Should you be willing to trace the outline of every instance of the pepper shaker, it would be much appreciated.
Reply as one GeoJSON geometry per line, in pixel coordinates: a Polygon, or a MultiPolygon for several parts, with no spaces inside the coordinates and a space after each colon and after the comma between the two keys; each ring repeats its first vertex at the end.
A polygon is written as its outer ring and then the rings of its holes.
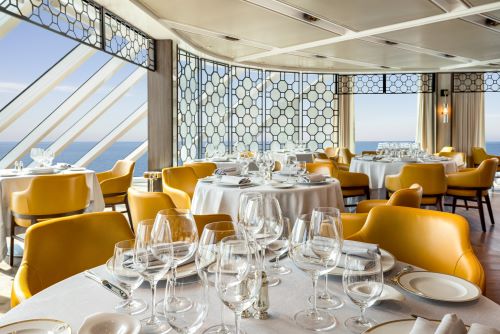
{"type": "Polygon", "coordinates": [[[269,315],[267,311],[269,308],[269,301],[268,280],[265,271],[261,271],[262,283],[259,294],[258,298],[253,305],[256,312],[254,315],[255,318],[261,320],[265,320],[269,318],[269,315]]]}

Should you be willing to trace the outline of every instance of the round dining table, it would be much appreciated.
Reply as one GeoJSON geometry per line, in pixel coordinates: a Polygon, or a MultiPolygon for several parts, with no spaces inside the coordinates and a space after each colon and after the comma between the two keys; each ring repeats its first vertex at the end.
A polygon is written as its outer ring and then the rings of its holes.
{"type": "MultiPolygon", "coordinates": [[[[57,319],[71,325],[72,333],[76,333],[87,316],[102,312],[112,312],[121,299],[92,280],[80,273],[51,286],[18,305],[0,318],[0,326],[17,321],[32,319],[57,319]]],[[[367,309],[367,315],[379,323],[401,319],[412,319],[412,314],[433,319],[441,319],[446,313],[456,313],[466,324],[477,323],[495,327],[499,326],[500,305],[483,296],[474,301],[459,303],[447,303],[425,299],[396,288],[406,297],[401,301],[384,301],[367,309]]],[[[269,320],[243,319],[241,325],[243,330],[249,333],[284,333],[291,334],[308,332],[298,327],[295,323],[293,317],[295,313],[309,306],[307,301],[312,292],[312,285],[310,276],[295,267],[292,261],[288,258],[280,262],[292,269],[292,274],[280,276],[282,282],[274,287],[269,287],[269,311],[270,316],[269,320]]],[[[352,303],[343,291],[341,276],[329,277],[329,289],[346,303],[342,308],[330,311],[337,318],[337,326],[326,333],[351,333],[343,324],[347,318],[359,315],[359,308],[352,303]]],[[[220,302],[213,287],[210,287],[208,316],[199,332],[220,322],[220,302]]],[[[147,283],[143,283],[134,293],[134,298],[140,298],[149,303],[151,292],[147,283]]],[[[117,283],[103,265],[93,270],[97,275],[112,282],[117,283]]],[[[234,320],[233,315],[228,309],[224,308],[224,318],[226,323],[232,325],[234,320]]],[[[394,276],[405,264],[397,262],[395,267],[386,276],[394,276]]],[[[158,292],[158,300],[164,297],[164,281],[160,281],[158,292]]],[[[149,317],[149,310],[144,313],[133,316],[138,319],[149,317]]],[[[196,285],[185,284],[181,288],[194,289],[196,285]]],[[[324,288],[321,279],[318,289],[324,288]]],[[[191,279],[197,279],[196,273],[191,279]]]]}
{"type": "MultiPolygon", "coordinates": [[[[369,185],[370,189],[381,189],[385,187],[385,177],[388,175],[392,175],[399,174],[404,165],[408,164],[410,162],[383,160],[365,160],[362,158],[352,158],[349,171],[354,172],[363,173],[369,176],[369,185]]],[[[458,172],[457,163],[453,160],[427,160],[418,163],[428,164],[431,163],[438,163],[443,165],[446,174],[458,172]]]]}
{"type": "Polygon", "coordinates": [[[191,211],[195,214],[208,214],[221,213],[230,215],[234,220],[238,220],[238,211],[240,194],[247,192],[259,192],[265,195],[272,195],[277,199],[281,206],[283,212],[283,216],[288,217],[293,223],[299,213],[310,213],[316,207],[337,207],[340,211],[344,212],[344,205],[342,193],[339,180],[333,179],[320,185],[294,185],[293,187],[286,189],[277,188],[271,185],[259,184],[255,185],[229,186],[225,186],[213,183],[198,182],[194,191],[191,207],[191,211]]]}

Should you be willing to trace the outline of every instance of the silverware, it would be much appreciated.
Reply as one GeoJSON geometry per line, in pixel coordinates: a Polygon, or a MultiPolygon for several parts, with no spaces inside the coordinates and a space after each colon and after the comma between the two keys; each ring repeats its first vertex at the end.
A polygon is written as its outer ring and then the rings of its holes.
{"type": "Polygon", "coordinates": [[[111,292],[117,295],[123,299],[128,299],[129,297],[128,293],[121,288],[104,279],[102,279],[93,272],[91,270],[87,270],[84,272],[84,276],[93,280],[97,282],[102,286],[111,292]]]}

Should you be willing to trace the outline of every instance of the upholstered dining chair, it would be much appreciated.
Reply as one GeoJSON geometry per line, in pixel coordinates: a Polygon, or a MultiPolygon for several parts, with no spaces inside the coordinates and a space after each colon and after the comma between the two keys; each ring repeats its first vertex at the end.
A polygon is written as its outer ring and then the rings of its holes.
{"type": "Polygon", "coordinates": [[[192,162],[194,163],[190,163],[184,164],[184,166],[188,166],[192,168],[196,174],[197,178],[203,178],[212,175],[217,168],[216,164],[212,162],[192,162]]]}
{"type": "Polygon", "coordinates": [[[98,213],[89,213],[54,219],[38,223],[28,228],[26,235],[25,247],[22,262],[14,278],[11,295],[11,306],[13,307],[44,289],[64,279],[88,269],[104,264],[113,254],[115,244],[120,241],[134,238],[133,234],[126,219],[120,212],[100,212],[98,213]]]}
{"type": "Polygon", "coordinates": [[[352,158],[356,157],[355,156],[355,154],[350,151],[349,148],[344,147],[340,149],[339,155],[340,157],[339,162],[345,164],[350,165],[352,158]]]}
{"type": "Polygon", "coordinates": [[[442,148],[439,153],[446,153],[455,152],[455,148],[451,146],[446,146],[442,147],[442,148]]]}
{"type": "Polygon", "coordinates": [[[127,195],[127,191],[132,182],[135,164],[135,162],[130,160],[118,160],[112,168],[112,169],[104,172],[98,173],[96,175],[99,181],[103,195],[106,208],[107,207],[111,207],[114,212],[116,209],[116,205],[123,204],[125,205],[126,211],[122,211],[127,213],[129,220],[131,220],[128,204],[127,195]]]}
{"type": "Polygon", "coordinates": [[[329,159],[328,155],[326,153],[320,152],[314,152],[313,155],[314,159],[321,159],[325,160],[329,159]]]}
{"type": "Polygon", "coordinates": [[[356,213],[368,213],[372,208],[383,205],[411,207],[416,208],[420,208],[422,197],[423,191],[422,187],[418,184],[414,184],[407,188],[401,189],[396,191],[390,196],[389,200],[381,200],[377,199],[371,200],[364,200],[359,202],[356,209],[356,213]]]}
{"type": "Polygon", "coordinates": [[[468,169],[462,172],[450,174],[448,176],[447,184],[448,188],[446,194],[452,197],[452,212],[454,212],[457,206],[462,207],[461,205],[457,205],[457,200],[460,199],[465,200],[465,208],[477,208],[479,211],[481,224],[483,232],[486,232],[485,220],[483,208],[483,197],[486,204],[490,218],[491,224],[495,223],[488,191],[493,185],[494,180],[498,165],[498,158],[490,158],[482,161],[478,168],[474,169],[468,169]],[[478,207],[472,207],[467,204],[466,200],[471,200],[476,201],[478,207]]]}
{"type": "Polygon", "coordinates": [[[412,184],[416,183],[422,186],[423,190],[422,201],[421,206],[436,206],[439,210],[443,211],[442,199],[446,192],[447,187],[445,170],[443,164],[436,163],[434,164],[408,164],[404,165],[399,174],[386,176],[385,181],[385,185],[388,196],[398,190],[405,188],[409,188],[412,184]]]}
{"type": "MultiPolygon", "coordinates": [[[[176,208],[173,201],[170,196],[162,192],[144,192],[131,188],[129,190],[130,207],[134,226],[135,226],[141,221],[147,219],[154,219],[160,210],[169,209],[174,209],[176,208]]],[[[230,221],[232,220],[231,216],[224,214],[206,214],[202,215],[194,215],[195,220],[199,234],[201,234],[205,225],[212,222],[226,221],[230,221]]]]}
{"type": "Polygon", "coordinates": [[[325,146],[324,151],[328,158],[335,158],[337,161],[339,157],[340,148],[336,147],[326,147],[325,146]]]}
{"type": "Polygon", "coordinates": [[[362,155],[376,155],[378,154],[377,151],[369,150],[364,150],[366,151],[362,151],[362,155]]]}
{"type": "Polygon", "coordinates": [[[162,174],[163,192],[170,196],[176,207],[179,208],[190,209],[191,205],[191,202],[198,179],[195,170],[190,166],[182,166],[178,167],[170,167],[162,169],[162,174]]]}
{"type": "Polygon", "coordinates": [[[458,169],[461,169],[466,168],[466,164],[467,160],[466,154],[463,152],[458,152],[454,151],[452,152],[438,152],[437,156],[450,158],[456,162],[458,169]]]}
{"type": "MultiPolygon", "coordinates": [[[[471,152],[472,153],[473,167],[476,167],[480,165],[484,160],[492,158],[496,158],[500,160],[500,156],[496,156],[494,155],[488,154],[484,148],[480,147],[472,147],[471,152]]],[[[498,171],[500,171],[500,167],[498,167],[498,171]]]]}
{"type": "Polygon", "coordinates": [[[430,210],[393,206],[381,206],[371,209],[366,222],[359,232],[351,235],[348,239],[377,244],[382,248],[390,252],[400,261],[408,263],[430,271],[452,275],[465,279],[484,289],[485,277],[483,268],[472,248],[469,237],[469,226],[466,219],[458,215],[430,210]]]}
{"type": "Polygon", "coordinates": [[[89,189],[86,183],[86,178],[84,174],[61,174],[59,175],[50,175],[38,176],[32,179],[27,189],[20,191],[11,193],[11,203],[10,208],[11,212],[10,239],[10,265],[13,266],[14,248],[14,240],[24,241],[15,232],[17,226],[26,228],[43,220],[83,213],[89,204],[89,189]]]}

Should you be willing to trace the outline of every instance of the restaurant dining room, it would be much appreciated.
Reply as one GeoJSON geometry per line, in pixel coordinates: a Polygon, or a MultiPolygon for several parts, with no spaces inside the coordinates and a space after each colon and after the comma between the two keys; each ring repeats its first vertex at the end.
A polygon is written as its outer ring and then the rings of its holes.
{"type": "Polygon", "coordinates": [[[500,1],[479,0],[0,0],[0,334],[189,334],[360,333],[383,334],[500,334],[500,231],[495,223],[500,221],[500,1]]]}

